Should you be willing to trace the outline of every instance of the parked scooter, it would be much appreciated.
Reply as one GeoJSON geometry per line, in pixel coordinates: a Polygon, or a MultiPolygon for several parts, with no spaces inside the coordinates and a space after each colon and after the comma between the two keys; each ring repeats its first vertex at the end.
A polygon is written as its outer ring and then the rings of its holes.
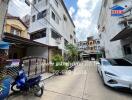
{"type": "Polygon", "coordinates": [[[68,70],[74,71],[75,65],[70,65],[72,66],[69,66],[68,70]]]}
{"type": "Polygon", "coordinates": [[[39,84],[41,80],[41,76],[39,74],[37,77],[29,79],[27,79],[27,77],[24,71],[25,70],[20,70],[18,75],[15,80],[16,81],[12,83],[11,90],[14,92],[23,92],[28,93],[26,92],[33,93],[35,96],[40,97],[43,95],[44,88],[43,84],[42,86],[39,85],[41,84],[39,84]]]}

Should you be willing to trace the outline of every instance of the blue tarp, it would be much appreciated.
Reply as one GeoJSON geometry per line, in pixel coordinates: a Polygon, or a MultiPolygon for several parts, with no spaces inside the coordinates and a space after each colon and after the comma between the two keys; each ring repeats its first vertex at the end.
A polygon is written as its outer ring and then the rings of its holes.
{"type": "Polygon", "coordinates": [[[8,42],[0,41],[0,49],[9,49],[9,43],[8,42]]]}
{"type": "Polygon", "coordinates": [[[10,86],[12,79],[11,77],[6,77],[2,82],[2,89],[1,90],[3,91],[0,91],[0,100],[4,100],[7,96],[8,97],[10,89],[10,86]]]}

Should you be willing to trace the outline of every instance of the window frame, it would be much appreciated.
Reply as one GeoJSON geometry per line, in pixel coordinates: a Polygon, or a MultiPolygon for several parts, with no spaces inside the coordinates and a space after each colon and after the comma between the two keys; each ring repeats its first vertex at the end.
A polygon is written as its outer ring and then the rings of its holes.
{"type": "Polygon", "coordinates": [[[54,0],[56,6],[58,7],[59,5],[58,0],[54,0]]]}
{"type": "Polygon", "coordinates": [[[55,22],[56,17],[55,13],[52,11],[52,18],[55,22]]]}
{"type": "Polygon", "coordinates": [[[43,30],[42,30],[33,34],[30,35],[32,41],[33,40],[44,38],[47,36],[46,31],[46,29],[45,29],[43,30]]]}
{"type": "Polygon", "coordinates": [[[127,55],[132,54],[132,49],[130,44],[127,44],[123,46],[124,51],[125,55],[127,55]],[[129,49],[129,50],[128,51],[128,49],[129,49]]]}
{"type": "Polygon", "coordinates": [[[16,28],[12,26],[11,25],[10,33],[17,36],[21,36],[21,30],[16,28]],[[16,31],[16,33],[17,33],[18,30],[20,32],[18,33],[20,34],[14,34],[14,31],[16,31]],[[13,33],[12,31],[13,29],[13,33]]]}
{"type": "Polygon", "coordinates": [[[36,15],[33,15],[32,18],[32,22],[35,22],[36,20],[36,15]]]}

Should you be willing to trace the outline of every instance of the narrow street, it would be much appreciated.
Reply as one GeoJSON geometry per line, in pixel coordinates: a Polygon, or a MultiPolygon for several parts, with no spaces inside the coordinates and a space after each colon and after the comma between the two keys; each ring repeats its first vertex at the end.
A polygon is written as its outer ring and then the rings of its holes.
{"type": "Polygon", "coordinates": [[[11,100],[130,100],[132,99],[132,95],[129,93],[127,93],[116,91],[107,87],[103,85],[101,80],[98,74],[96,69],[96,65],[95,62],[84,61],[82,65],[77,66],[74,72],[70,72],[70,71],[65,74],[67,75],[60,76],[56,76],[52,78],[45,81],[45,90],[46,88],[44,95],[43,94],[42,98],[37,98],[31,95],[25,96],[20,95],[14,96],[8,99],[11,100]]]}

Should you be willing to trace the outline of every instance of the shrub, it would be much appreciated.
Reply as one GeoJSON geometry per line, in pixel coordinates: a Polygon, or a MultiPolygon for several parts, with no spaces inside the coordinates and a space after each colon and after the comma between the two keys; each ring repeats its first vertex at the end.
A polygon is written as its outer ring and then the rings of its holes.
{"type": "Polygon", "coordinates": [[[53,70],[56,72],[54,73],[63,74],[63,70],[64,72],[67,68],[63,61],[64,61],[63,57],[60,55],[56,55],[52,58],[53,66],[53,70]]]}

